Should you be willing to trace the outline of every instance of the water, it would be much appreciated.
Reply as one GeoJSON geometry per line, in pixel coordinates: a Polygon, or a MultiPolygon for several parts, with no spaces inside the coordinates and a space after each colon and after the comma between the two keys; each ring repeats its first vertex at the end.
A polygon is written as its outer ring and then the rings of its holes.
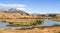
{"type": "MultiPolygon", "coordinates": [[[[60,22],[50,20],[46,19],[45,19],[44,23],[41,25],[39,26],[53,26],[55,24],[59,24],[60,26],[60,22]]],[[[18,27],[6,26],[6,23],[2,22],[0,22],[0,28],[23,28],[23,26],[19,27],[18,27]]],[[[29,28],[33,26],[27,26],[29,27],[25,27],[25,28],[29,28]]]]}
{"type": "Polygon", "coordinates": [[[41,26],[52,26],[56,24],[59,24],[60,26],[60,22],[50,20],[46,19],[45,18],[44,24],[41,26]]]}

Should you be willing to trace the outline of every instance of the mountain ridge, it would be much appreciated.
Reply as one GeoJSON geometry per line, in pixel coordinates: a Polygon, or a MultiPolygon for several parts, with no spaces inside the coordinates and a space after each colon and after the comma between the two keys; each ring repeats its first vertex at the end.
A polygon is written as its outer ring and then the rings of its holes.
{"type": "Polygon", "coordinates": [[[23,13],[27,14],[27,13],[23,11],[16,8],[9,8],[11,9],[7,8],[2,8],[4,9],[0,9],[0,11],[4,12],[5,13],[23,13]]]}

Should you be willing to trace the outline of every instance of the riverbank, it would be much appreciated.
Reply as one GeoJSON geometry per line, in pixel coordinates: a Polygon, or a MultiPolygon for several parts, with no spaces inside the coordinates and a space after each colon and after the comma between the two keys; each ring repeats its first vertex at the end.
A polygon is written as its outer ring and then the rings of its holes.
{"type": "Polygon", "coordinates": [[[60,22],[60,18],[50,18],[52,19],[48,19],[51,20],[60,22]]]}
{"type": "Polygon", "coordinates": [[[43,27],[30,29],[26,29],[14,28],[0,28],[0,33],[59,33],[60,31],[60,26],[51,26],[47,27],[43,27]]]}

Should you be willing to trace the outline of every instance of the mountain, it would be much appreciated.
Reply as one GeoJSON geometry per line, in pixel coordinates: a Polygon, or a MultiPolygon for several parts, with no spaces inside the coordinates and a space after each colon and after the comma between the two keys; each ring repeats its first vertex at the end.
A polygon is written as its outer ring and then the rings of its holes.
{"type": "Polygon", "coordinates": [[[16,8],[10,8],[12,9],[7,8],[4,8],[0,10],[6,13],[23,13],[27,14],[27,13],[23,11],[16,8]]]}
{"type": "Polygon", "coordinates": [[[43,15],[45,14],[34,13],[32,14],[34,15],[38,15],[36,16],[43,15]]]}
{"type": "Polygon", "coordinates": [[[10,9],[8,8],[4,8],[0,9],[2,11],[8,11],[10,9]]]}

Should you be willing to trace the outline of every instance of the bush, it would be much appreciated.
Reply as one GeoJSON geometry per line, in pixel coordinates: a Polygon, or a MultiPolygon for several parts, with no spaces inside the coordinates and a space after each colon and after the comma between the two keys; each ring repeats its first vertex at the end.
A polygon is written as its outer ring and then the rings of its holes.
{"type": "Polygon", "coordinates": [[[35,20],[37,21],[32,24],[34,25],[41,25],[43,22],[43,20],[35,20]]]}

